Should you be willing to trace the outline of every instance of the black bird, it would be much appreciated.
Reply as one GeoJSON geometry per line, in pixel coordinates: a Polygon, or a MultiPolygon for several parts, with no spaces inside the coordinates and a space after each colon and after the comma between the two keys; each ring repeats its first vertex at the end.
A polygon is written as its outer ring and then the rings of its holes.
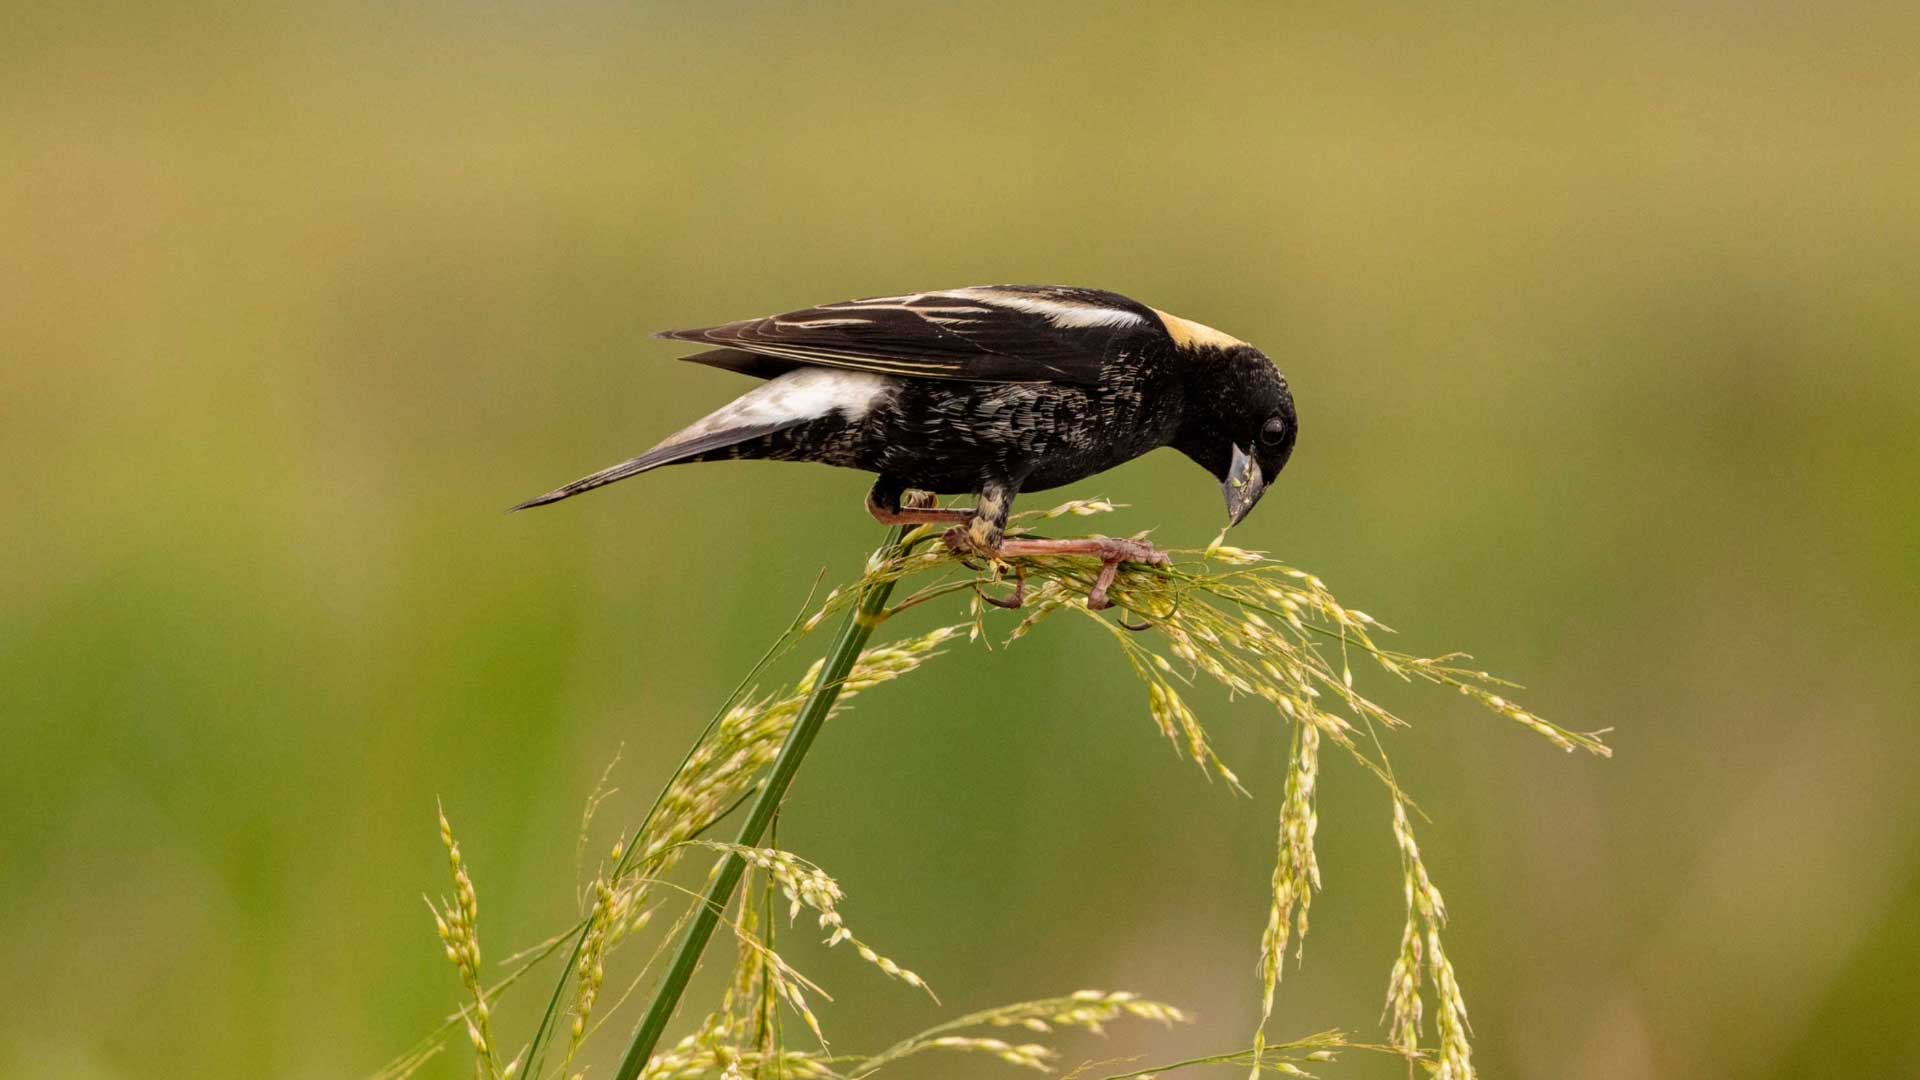
{"type": "Polygon", "coordinates": [[[953,547],[988,555],[1091,554],[1106,564],[1089,602],[1099,608],[1119,562],[1166,562],[1165,554],[1136,541],[1002,539],[1014,496],[1082,480],[1159,447],[1173,446],[1219,479],[1232,525],[1245,517],[1289,459],[1298,432],[1295,406],[1285,378],[1264,353],[1227,334],[1103,290],[1004,284],[847,301],[709,328],[669,331],[658,335],[715,347],[685,358],[767,381],[643,454],[514,507],[542,506],[670,463],[738,459],[814,461],[877,473],[867,509],[884,524],[952,524],[947,540],[953,547]],[[911,492],[977,495],[974,509],[937,509],[911,492]]]}

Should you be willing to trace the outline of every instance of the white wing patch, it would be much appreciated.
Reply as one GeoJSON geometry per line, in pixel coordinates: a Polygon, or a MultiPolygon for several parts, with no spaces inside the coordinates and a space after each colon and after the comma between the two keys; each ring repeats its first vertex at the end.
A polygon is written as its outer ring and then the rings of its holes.
{"type": "Polygon", "coordinates": [[[892,378],[868,372],[825,368],[800,368],[772,379],[660,443],[660,449],[723,431],[748,427],[781,426],[821,418],[837,411],[850,421],[865,417],[877,400],[896,385],[892,378]]]}
{"type": "Polygon", "coordinates": [[[849,325],[868,325],[872,320],[863,317],[841,318],[823,318],[804,320],[787,320],[775,316],[774,321],[777,326],[800,328],[814,328],[849,325]]]}
{"type": "Polygon", "coordinates": [[[856,299],[834,304],[822,305],[822,310],[832,310],[867,307],[892,308],[904,308],[924,298],[927,293],[915,293],[899,295],[856,299]]]}
{"type": "Polygon", "coordinates": [[[1074,328],[1135,325],[1145,321],[1135,312],[1088,303],[1042,297],[1019,291],[988,287],[969,287],[949,291],[941,295],[959,298],[1044,316],[1057,328],[1074,328]]]}

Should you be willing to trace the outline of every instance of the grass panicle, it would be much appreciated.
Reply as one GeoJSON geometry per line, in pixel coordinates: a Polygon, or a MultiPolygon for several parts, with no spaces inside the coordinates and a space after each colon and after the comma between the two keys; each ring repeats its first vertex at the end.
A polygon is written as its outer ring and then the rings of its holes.
{"type": "Polygon", "coordinates": [[[817,916],[820,928],[830,931],[824,943],[830,946],[848,942],[863,960],[889,976],[925,992],[937,1002],[938,998],[919,975],[902,967],[857,939],[845,925],[837,905],[845,896],[837,882],[815,865],[790,853],[769,848],[751,848],[708,841],[704,845],[721,851],[734,853],[765,875],[789,902],[789,919],[796,919],[803,908],[812,910],[817,916]]]}
{"type": "Polygon", "coordinates": [[[513,1072],[513,1064],[503,1070],[498,1061],[492,1031],[489,995],[483,984],[481,947],[479,942],[477,893],[443,808],[437,813],[440,837],[448,859],[455,894],[451,900],[428,901],[436,931],[449,961],[455,966],[464,989],[472,1001],[460,1007],[466,1033],[476,1055],[476,1074],[484,1080],[496,1080],[513,1072]]]}
{"type": "MultiPolygon", "coordinates": [[[[835,648],[787,687],[760,693],[746,681],[723,705],[639,825],[614,844],[587,881],[577,924],[515,958],[492,986],[483,981],[473,886],[444,815],[439,820],[454,879],[454,898],[433,905],[435,926],[468,998],[441,1029],[382,1071],[383,1079],[406,1076],[464,1028],[482,1078],[570,1076],[592,1038],[650,978],[650,959],[608,1003],[607,962],[628,941],[652,938],[657,961],[676,937],[682,941],[619,1075],[646,1078],[818,1077],[850,1080],[912,1073],[901,1061],[928,1053],[974,1055],[1018,1070],[1061,1072],[1062,1051],[1050,1042],[1064,1031],[1098,1032],[1119,1019],[1175,1024],[1189,1019],[1179,1008],[1123,992],[1089,991],[968,1014],[864,1056],[833,1053],[810,1001],[827,993],[780,954],[777,926],[808,912],[831,946],[847,944],[868,966],[932,996],[925,980],[855,937],[842,918],[843,890],[821,867],[764,839],[793,768],[796,725],[818,725],[843,711],[849,698],[911,673],[958,641],[1008,646],[1065,616],[1098,629],[1143,684],[1147,719],[1181,756],[1237,794],[1270,786],[1244,782],[1216,752],[1191,701],[1202,683],[1212,683],[1230,699],[1262,702],[1286,732],[1290,749],[1279,789],[1278,836],[1268,916],[1257,953],[1258,1024],[1245,1048],[1109,1075],[1128,1080],[1205,1067],[1296,1077],[1350,1049],[1394,1055],[1443,1080],[1473,1080],[1471,1033],[1459,978],[1442,944],[1447,911],[1414,838],[1418,806],[1396,780],[1386,743],[1407,722],[1363,693],[1356,660],[1400,681],[1452,688],[1502,719],[1563,749],[1608,756],[1603,733],[1564,729],[1509,699],[1513,687],[1454,653],[1424,657],[1385,647],[1386,625],[1338,602],[1318,576],[1217,540],[1203,549],[1177,551],[1171,566],[1125,565],[1110,590],[1120,618],[1084,606],[1100,564],[1081,556],[1038,557],[985,566],[946,550],[931,527],[900,534],[871,557],[858,580],[829,592],[782,637],[756,674],[829,619],[845,616],[835,648]],[[1334,1030],[1281,1043],[1267,1039],[1289,950],[1302,957],[1313,895],[1321,886],[1316,801],[1326,746],[1380,788],[1389,807],[1408,913],[1389,979],[1382,1044],[1357,1042],[1334,1030]],[[492,1002],[533,966],[562,952],[568,956],[535,1036],[502,1066],[491,1025],[492,1002]],[[727,926],[737,943],[733,974],[719,1002],[679,1041],[659,1050],[655,1041],[715,926],[727,926]],[[884,645],[864,649],[867,634],[902,610],[963,599],[966,619],[884,645]],[[705,890],[675,881],[680,862],[697,850],[719,855],[705,890]],[[1003,617],[982,598],[1017,577],[1024,585],[1026,605],[1003,617]],[[750,801],[754,808],[735,842],[705,839],[708,830],[750,801]],[[554,1070],[543,1065],[548,1030],[565,1030],[565,1050],[554,1070]],[[652,916],[663,909],[675,913],[657,933],[652,916]],[[787,1045],[790,1018],[804,1045],[787,1045]],[[1431,1016],[1434,1043],[1422,1042],[1431,1016]]],[[[1011,534],[1112,511],[1115,504],[1093,498],[1016,516],[1011,534]]],[[[1090,1063],[1064,1074],[1091,1078],[1090,1063]]]]}
{"type": "Polygon", "coordinates": [[[1394,1044],[1406,1052],[1418,1049],[1422,1009],[1417,990],[1420,972],[1424,970],[1436,1002],[1436,1028],[1439,1041],[1437,1076],[1442,1080],[1464,1080],[1473,1076],[1466,1007],[1456,973],[1443,948],[1440,933],[1446,919],[1446,906],[1420,855],[1404,800],[1393,800],[1393,832],[1402,860],[1404,890],[1408,913],[1400,951],[1390,977],[1387,1014],[1394,1044]]]}

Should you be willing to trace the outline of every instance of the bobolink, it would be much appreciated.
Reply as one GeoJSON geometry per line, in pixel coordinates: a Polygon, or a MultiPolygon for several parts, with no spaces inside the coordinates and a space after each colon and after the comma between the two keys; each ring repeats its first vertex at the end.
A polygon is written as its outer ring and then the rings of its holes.
{"type": "Polygon", "coordinates": [[[987,555],[1090,554],[1105,564],[1088,603],[1106,607],[1106,589],[1121,561],[1165,562],[1166,556],[1144,543],[1116,539],[1050,540],[1002,537],[1014,496],[1082,480],[1163,445],[1176,448],[1220,480],[1231,524],[1242,521],[1289,459],[1298,432],[1295,406],[1285,378],[1261,351],[1229,335],[1106,291],[1058,286],[982,286],[848,301],[708,328],[664,332],[661,336],[715,347],[685,358],[767,381],[637,457],[525,502],[515,509],[544,505],[671,463],[737,459],[812,461],[877,473],[867,509],[884,524],[952,524],[946,540],[956,548],[987,555]],[[976,495],[974,509],[938,509],[908,492],[976,495]]]}

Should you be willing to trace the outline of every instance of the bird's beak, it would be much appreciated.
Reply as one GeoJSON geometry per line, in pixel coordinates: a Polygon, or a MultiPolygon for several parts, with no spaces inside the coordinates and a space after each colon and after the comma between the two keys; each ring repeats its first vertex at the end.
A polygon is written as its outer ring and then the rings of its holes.
{"type": "Polygon", "coordinates": [[[1229,515],[1229,526],[1237,525],[1252,509],[1262,496],[1266,487],[1259,464],[1238,445],[1233,445],[1230,469],[1221,485],[1229,515]]]}

